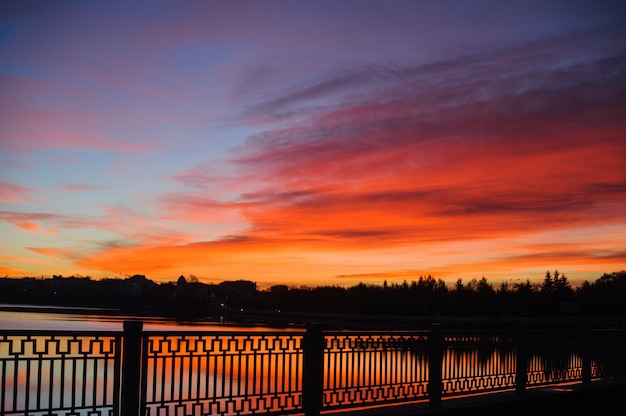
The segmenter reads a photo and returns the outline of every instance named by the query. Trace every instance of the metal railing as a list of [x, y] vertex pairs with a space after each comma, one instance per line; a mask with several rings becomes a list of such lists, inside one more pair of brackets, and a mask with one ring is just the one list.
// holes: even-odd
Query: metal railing
[[622, 353], [626, 344], [626, 331], [613, 330], [544, 331], [444, 331], [437, 325], [429, 331], [322, 331], [314, 325], [304, 331], [143, 332], [141, 322], [126, 322], [123, 332], [0, 331], [0, 415], [147, 415], [279, 415], [294, 414], [317, 415], [326, 411], [375, 407], [401, 403], [428, 402], [431, 407], [439, 407], [443, 398], [511, 390], [523, 394], [528, 388], [567, 383], [588, 385], [594, 380], [626, 376], [626, 359]]
[[76, 414], [105, 415], [116, 414], [115, 409], [119, 408], [121, 348], [122, 334], [102, 332], [96, 333], [78, 332], [18, 331], [0, 331], [0, 415], [51, 415]]
[[444, 354], [442, 362], [443, 370], [442, 380], [443, 384], [442, 393], [444, 397], [515, 389], [518, 380], [517, 375], [516, 357], [517, 347], [517, 335], [513, 332], [502, 331], [497, 334], [490, 332], [456, 332], [446, 333], [444, 340]]
[[145, 336], [143, 363], [144, 394], [140, 406], [149, 416], [183, 414], [188, 415], [293, 413], [302, 409], [302, 334], [261, 332], [179, 333], [147, 332]]
[[428, 332], [373, 332], [345, 333], [325, 333], [325, 344], [323, 352], [323, 382], [322, 409], [335, 409], [424, 400], [428, 398], [429, 367], [428, 362]]

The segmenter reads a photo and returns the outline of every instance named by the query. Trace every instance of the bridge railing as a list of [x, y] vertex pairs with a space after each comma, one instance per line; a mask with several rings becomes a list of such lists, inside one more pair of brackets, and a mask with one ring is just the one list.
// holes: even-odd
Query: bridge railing
[[95, 414], [102, 415], [115, 414], [119, 408], [121, 352], [122, 334], [118, 332], [106, 332], [18, 331], [0, 331], [0, 415], [30, 415]]
[[302, 378], [303, 366], [302, 333], [246, 332], [195, 333], [183, 332], [146, 332], [144, 336], [143, 365], [143, 393], [139, 406], [148, 416], [167, 415], [283, 414], [302, 412]]
[[517, 334], [512, 331], [501, 331], [497, 332], [477, 331], [472, 332], [460, 331], [446, 332], [443, 346], [444, 352], [442, 363], [443, 371], [442, 379], [443, 385], [443, 396], [447, 397], [515, 389], [517, 384], [517, 355], [519, 346]]
[[141, 322], [127, 322], [123, 332], [45, 331], [0, 331], [0, 415], [146, 415], [273, 415], [302, 414], [310, 416], [330, 411], [384, 406], [401, 403], [427, 402], [433, 407], [440, 407], [443, 399], [515, 389], [521, 395], [529, 388], [566, 383], [590, 384], [594, 380], [626, 376], [626, 359], [623, 352], [626, 341], [626, 331], [612, 330], [542, 331], [445, 331], [437, 325], [428, 331], [325, 331], [313, 325], [305, 331], [185, 331], [175, 332], [143, 331]]
[[323, 354], [324, 368], [321, 409], [333, 409], [368, 406], [403, 402], [428, 401], [429, 365], [428, 358], [429, 332], [372, 332], [336, 332], [326, 333]]

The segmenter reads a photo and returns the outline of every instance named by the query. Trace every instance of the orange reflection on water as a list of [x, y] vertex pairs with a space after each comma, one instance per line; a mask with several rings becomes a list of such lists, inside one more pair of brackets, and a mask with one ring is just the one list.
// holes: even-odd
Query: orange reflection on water
[[0, 369], [2, 380], [2, 409], [7, 412], [21, 412], [52, 409], [111, 407], [114, 401], [115, 355], [117, 339], [111, 336], [87, 336], [83, 337], [56, 335], [2, 335], [0, 339]]
[[302, 363], [301, 336], [297, 335], [238, 334], [222, 335], [198, 335], [187, 334], [176, 336], [151, 336], [148, 342], [147, 371], [148, 385], [147, 402], [163, 405], [175, 401], [184, 401], [193, 402], [206, 401], [213, 402], [223, 398], [233, 402], [266, 396], [287, 400], [279, 407], [295, 407], [300, 405], [302, 386]]
[[424, 352], [424, 338], [419, 336], [391, 335], [371, 333], [366, 335], [331, 334], [326, 337], [326, 348], [324, 356], [324, 405], [328, 407], [363, 404], [388, 401], [407, 400], [418, 400], [426, 397], [426, 389], [428, 377], [428, 367]]

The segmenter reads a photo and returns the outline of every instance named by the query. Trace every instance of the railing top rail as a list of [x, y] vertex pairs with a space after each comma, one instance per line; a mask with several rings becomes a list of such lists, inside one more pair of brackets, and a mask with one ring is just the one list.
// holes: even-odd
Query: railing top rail
[[[242, 327], [241, 329], [231, 330], [143, 330], [142, 333], [149, 336], [157, 336], [212, 335], [236, 336], [291, 335], [302, 335], [306, 333], [306, 329], [266, 330], [260, 330]], [[69, 336], [118, 336], [123, 334], [123, 330], [55, 330], [39, 329], [35, 330], [17, 329], [0, 329], [0, 335], [25, 336], [41, 336], [46, 335]], [[376, 335], [428, 335], [431, 330], [322, 330], [322, 334], [333, 335], [359, 336]], [[488, 335], [507, 335], [515, 333], [516, 329], [494, 330], [478, 330], [450, 329], [442, 328], [445, 334]], [[580, 329], [571, 329], [527, 329], [527, 332], [532, 333], [574, 334], [580, 332]], [[626, 329], [617, 329], [603, 328], [595, 329], [591, 328], [592, 332], [603, 333], [626, 333]]]
[[96, 336], [109, 337], [120, 337], [123, 335], [123, 331], [104, 331], [72, 330], [31, 330], [9, 329], [11, 330], [0, 329], [0, 336], [24, 336], [28, 337], [47, 336], [66, 336], [73, 337], [77, 336], [92, 337]]
[[246, 328], [242, 328], [242, 330], [227, 330], [229, 331], [221, 330], [217, 331], [211, 330], [180, 330], [176, 331], [166, 330], [161, 331], [157, 330], [145, 330], [141, 333], [146, 336], [204, 336], [208, 335], [215, 336], [238, 336], [243, 337], [266, 336], [302, 336], [307, 332], [303, 330], [280, 330], [276, 331], [266, 330], [247, 330]]
[[350, 336], [373, 335], [426, 335], [431, 332], [428, 330], [323, 330], [322, 333], [330, 335], [345, 335]]

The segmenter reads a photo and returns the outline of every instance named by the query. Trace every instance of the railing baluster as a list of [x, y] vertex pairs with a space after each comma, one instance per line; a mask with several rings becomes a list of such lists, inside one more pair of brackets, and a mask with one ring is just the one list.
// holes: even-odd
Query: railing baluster
[[36, 389], [37, 393], [37, 397], [36, 406], [38, 409], [41, 408], [41, 394], [38, 393], [42, 391], [42, 373], [43, 369], [42, 368], [43, 360], [42, 358], [43, 354], [41, 353], [37, 353], [38, 357], [37, 364], [37, 385]]
[[92, 391], [92, 407], [94, 411], [97, 407], [98, 402], [97, 401], [97, 393], [101, 388], [98, 384], [97, 386], [98, 380], [98, 362], [99, 360], [100, 359], [96, 358], [91, 360], [93, 363], [93, 371], [92, 384], [93, 382]]
[[88, 380], [87, 373], [88, 362], [87, 357], [87, 353], [83, 352], [82, 348], [85, 342], [85, 341], [79, 343], [79, 350], [82, 354], [82, 360], [81, 358], [82, 366], [82, 374], [81, 378], [82, 378], [81, 400], [80, 407], [86, 407], [87, 388], [87, 384]]

